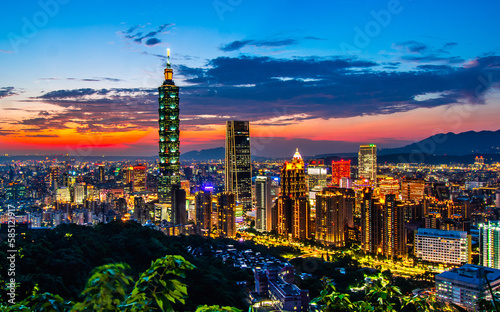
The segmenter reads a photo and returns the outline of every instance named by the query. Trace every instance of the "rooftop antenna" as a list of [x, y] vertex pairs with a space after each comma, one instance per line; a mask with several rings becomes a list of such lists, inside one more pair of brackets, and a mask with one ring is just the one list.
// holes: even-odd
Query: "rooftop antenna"
[[167, 68], [170, 68], [170, 50], [171, 49], [167, 48]]

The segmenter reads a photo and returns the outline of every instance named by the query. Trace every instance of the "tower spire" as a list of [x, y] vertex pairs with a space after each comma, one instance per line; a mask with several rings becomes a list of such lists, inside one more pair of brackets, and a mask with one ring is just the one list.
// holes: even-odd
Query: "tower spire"
[[170, 63], [170, 50], [171, 49], [167, 48], [167, 68], [171, 68]]
[[164, 71], [165, 79], [167, 81], [172, 81], [173, 77], [173, 71], [171, 67], [170, 60], [170, 50], [168, 47], [167, 52], [167, 62], [166, 67]]

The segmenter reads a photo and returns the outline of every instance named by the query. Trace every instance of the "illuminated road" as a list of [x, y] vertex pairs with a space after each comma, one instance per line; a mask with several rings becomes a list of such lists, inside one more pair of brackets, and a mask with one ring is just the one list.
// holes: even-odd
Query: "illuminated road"
[[[327, 259], [327, 255], [330, 257], [335, 257], [341, 255], [348, 255], [359, 262], [361, 267], [378, 268], [383, 271], [386, 270], [390, 270], [395, 276], [412, 277], [419, 274], [423, 274], [427, 271], [431, 271], [440, 273], [444, 270], [433, 270], [429, 268], [425, 269], [408, 265], [403, 265], [399, 263], [393, 263], [386, 260], [378, 260], [375, 258], [370, 256], [357, 254], [351, 250], [345, 251], [341, 251], [327, 248], [309, 247], [297, 242], [291, 242], [282, 238], [277, 238], [269, 236], [263, 236], [242, 232], [241, 235], [245, 240], [252, 240], [258, 244], [268, 246], [287, 246], [299, 248], [302, 254], [297, 257], [306, 258], [311, 257]], [[289, 259], [295, 257], [295, 255], [284, 255], [284, 257]]]

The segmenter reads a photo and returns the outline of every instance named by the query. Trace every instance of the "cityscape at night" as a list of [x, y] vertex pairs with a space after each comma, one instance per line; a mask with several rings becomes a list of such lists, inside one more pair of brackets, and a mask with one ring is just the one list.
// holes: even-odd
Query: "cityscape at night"
[[500, 3], [488, 0], [480, 5], [467, 1], [345, 0], [326, 2], [217, 0], [184, 2], [41, 0], [3, 3], [0, 37], [0, 305], [2, 311], [438, 311], [498, 311], [500, 307], [500, 48], [498, 41]]

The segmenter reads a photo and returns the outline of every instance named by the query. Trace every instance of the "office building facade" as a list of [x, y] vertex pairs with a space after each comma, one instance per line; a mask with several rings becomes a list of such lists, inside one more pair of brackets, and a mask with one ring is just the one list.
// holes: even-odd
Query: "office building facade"
[[[489, 286], [495, 292], [500, 291], [500, 270], [471, 264], [466, 264], [461, 267], [444, 272], [435, 276], [435, 284], [437, 299], [442, 302], [446, 302], [455, 304], [469, 311], [478, 311], [478, 302], [480, 298], [490, 302], [492, 298], [489, 290]], [[486, 282], [486, 278], [490, 285]]]
[[483, 266], [498, 269], [500, 269], [500, 221], [490, 221], [487, 223], [479, 225], [479, 243], [480, 255], [479, 264]]
[[414, 244], [415, 248], [415, 257], [420, 260], [429, 262], [440, 263], [450, 265], [460, 265], [472, 262], [471, 261], [471, 240], [466, 231], [447, 231], [435, 229], [419, 228], [417, 233], [415, 235], [415, 240]]
[[368, 179], [376, 182], [377, 170], [377, 149], [375, 144], [370, 144], [368, 145], [361, 145], [358, 155], [358, 179]]
[[230, 192], [235, 194], [237, 203], [242, 206], [244, 212], [252, 210], [252, 183], [251, 158], [249, 121], [233, 121], [226, 121], [225, 157], [225, 191]]

